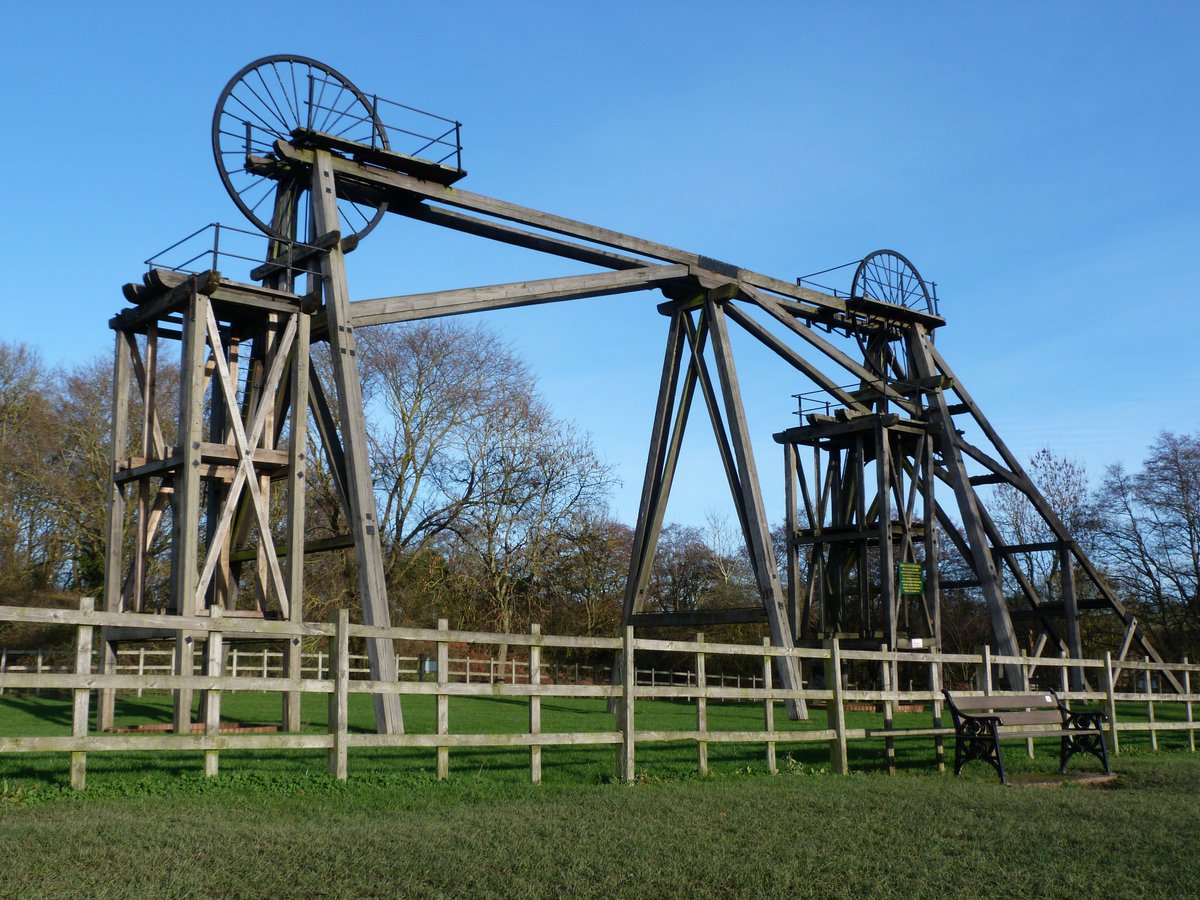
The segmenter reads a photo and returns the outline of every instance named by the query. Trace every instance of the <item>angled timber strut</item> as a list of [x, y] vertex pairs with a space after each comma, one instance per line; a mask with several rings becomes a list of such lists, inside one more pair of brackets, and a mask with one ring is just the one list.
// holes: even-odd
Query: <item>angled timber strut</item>
[[[213, 143], [219, 172], [234, 201], [267, 236], [263, 260], [245, 284], [222, 276], [215, 246], [211, 269], [196, 273], [155, 269], [124, 291], [131, 305], [110, 321], [116, 335], [112, 460], [105, 595], [107, 609], [200, 615], [220, 606], [235, 641], [237, 617], [302, 619], [304, 554], [339, 547], [354, 547], [364, 623], [386, 627], [389, 614], [367, 448], [355, 332], [372, 325], [644, 291], [656, 291], [667, 334], [624, 604], [624, 623], [644, 628], [766, 622], [773, 645], [783, 648], [833, 638], [905, 649], [938, 648], [941, 641], [941, 594], [947, 590], [975, 590], [986, 604], [998, 652], [1016, 656], [1025, 625], [1035, 654], [1083, 656], [1092, 612], [1119, 617], [1122, 658], [1135, 647], [1158, 660], [1146, 636], [1053, 511], [932, 342], [944, 320], [914, 266], [892, 250], [872, 253], [857, 266], [849, 293], [815, 289], [698, 254], [464, 190], [458, 122], [433, 116], [423, 126], [391, 127], [384, 119], [388, 101], [365, 95], [335, 70], [304, 57], [276, 56], [250, 63], [226, 85], [213, 119]], [[708, 420], [757, 585], [753, 606], [667, 612], [646, 609], [649, 578], [685, 433], [697, 406]], [[590, 269], [577, 275], [352, 301], [345, 258], [387, 213], [581, 263]], [[784, 451], [786, 520], [782, 579], [729, 333], [737, 328], [787, 365], [794, 376], [779, 389], [811, 398], [799, 423], [774, 435]], [[346, 533], [305, 542], [305, 459], [309, 413], [345, 511]], [[994, 484], [1023, 494], [1044, 523], [1047, 539], [1036, 544], [1010, 545], [987, 509]], [[368, 641], [372, 679], [395, 681], [395, 659], [386, 640]], [[179, 367], [177, 417], [158, 420], [166, 362]], [[378, 694], [376, 712], [381, 731], [403, 729], [398, 696]], [[1056, 583], [1036, 583], [1023, 562], [1036, 553], [1055, 560]], [[333, 378], [324, 384], [309, 363], [310, 344], [329, 343]], [[775, 657], [780, 688], [801, 686], [795, 659]], [[153, 634], [109, 628], [104, 643], [111, 666], [115, 642]], [[190, 674], [193, 648], [185, 636], [177, 639], [179, 672]], [[175, 727], [190, 728], [191, 697], [180, 690]], [[288, 692], [284, 721], [299, 727], [299, 691]], [[171, 551], [165, 571], [152, 557], [167, 528]], [[299, 678], [299, 644], [286, 647], [289, 677]], [[1031, 673], [1009, 666], [1009, 685], [1023, 686]], [[422, 139], [411, 152], [397, 145], [415, 134]], [[968, 442], [966, 424], [984, 440]], [[100, 710], [111, 721], [111, 695]]]

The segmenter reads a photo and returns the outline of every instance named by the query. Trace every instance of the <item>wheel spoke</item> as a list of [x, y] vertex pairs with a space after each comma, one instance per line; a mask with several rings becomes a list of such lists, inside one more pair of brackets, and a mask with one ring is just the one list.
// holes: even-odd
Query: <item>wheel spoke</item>
[[280, 106], [261, 70], [257, 70], [254, 74], [259, 82], [260, 90], [257, 90], [247, 82], [246, 88], [273, 118], [279, 122], [284, 133], [290, 133], [293, 126], [284, 111]]
[[[288, 112], [293, 128], [298, 127], [303, 122], [300, 113], [300, 99], [294, 92], [290, 93], [279, 71], [277, 64], [272, 63], [272, 71], [279, 86], [281, 98], [288, 108]], [[294, 70], [295, 66], [288, 66], [289, 70]]]

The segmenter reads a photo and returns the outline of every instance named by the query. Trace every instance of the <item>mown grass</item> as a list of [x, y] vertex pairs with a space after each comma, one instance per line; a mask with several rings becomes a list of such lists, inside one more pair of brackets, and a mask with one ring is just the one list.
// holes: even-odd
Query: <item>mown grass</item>
[[[613, 784], [614, 750], [546, 748], [544, 785], [529, 786], [527, 751], [454, 751], [450, 781], [435, 782], [431, 751], [351, 751], [349, 781], [338, 784], [324, 775], [324, 753], [222, 753], [219, 778], [202, 779], [200, 754], [89, 754], [89, 790], [75, 795], [67, 786], [65, 754], [0, 756], [0, 897], [77, 896], [729, 896], [786, 892], [800, 896], [983, 895], [1195, 896], [1200, 885], [1200, 866], [1194, 848], [1200, 838], [1200, 757], [1182, 752], [1149, 753], [1144, 740], [1123, 738], [1117, 782], [1107, 788], [1000, 786], [987, 768], [978, 765], [958, 779], [934, 769], [930, 740], [897, 741], [901, 774], [883, 775], [881, 742], [852, 745], [851, 777], [830, 776], [825, 745], [780, 745], [780, 775], [766, 776], [761, 747], [710, 745], [712, 777], [696, 778], [694, 745], [638, 745], [638, 784]], [[64, 699], [0, 697], [0, 730], [12, 734], [63, 733], [70, 719]], [[525, 725], [525, 703], [500, 699], [452, 703], [453, 730], [519, 730]], [[549, 700], [544, 703], [544, 729], [612, 728], [598, 702]], [[639, 728], [689, 727], [695, 710], [686, 704], [639, 704]], [[226, 714], [244, 722], [276, 719], [277, 696], [227, 697]], [[759, 727], [762, 706], [711, 704], [712, 728]], [[165, 721], [170, 713], [164, 696], [123, 699], [120, 721]], [[1019, 743], [1006, 746], [1006, 760], [1017, 773], [1052, 771], [1056, 763], [1049, 749], [1028, 761]], [[406, 725], [414, 732], [432, 727], [432, 710], [415, 697], [405, 701]], [[354, 727], [370, 729], [369, 703], [352, 704]], [[314, 729], [323, 727], [324, 709], [319, 702], [305, 708]], [[1095, 761], [1077, 760], [1072, 769], [1098, 771]], [[823, 727], [823, 712], [812, 721], [795, 727]]]

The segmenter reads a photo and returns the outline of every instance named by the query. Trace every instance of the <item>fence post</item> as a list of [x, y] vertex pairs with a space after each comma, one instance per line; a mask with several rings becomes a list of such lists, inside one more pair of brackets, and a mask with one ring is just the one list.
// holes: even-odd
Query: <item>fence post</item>
[[[239, 651], [236, 645], [231, 650], [231, 666], [230, 677], [234, 678], [238, 677], [238, 659]], [[331, 619], [331, 621], [336, 621], [335, 619]], [[333, 653], [331, 649], [331, 658]]]
[[[774, 700], [768, 693], [773, 690], [772, 658], [769, 653], [764, 653], [762, 660], [763, 668], [763, 687], [768, 694], [764, 702], [764, 729], [769, 733], [775, 731], [774, 712]], [[769, 774], [774, 775], [778, 773], [776, 753], [776, 742], [768, 740], [766, 744], [766, 761]], [[762, 641], [764, 648], [768, 648], [772, 645], [769, 637], [764, 637]]]
[[[206, 641], [206, 660], [205, 673], [211, 678], [220, 678], [222, 674], [223, 648], [223, 636], [221, 631], [223, 610], [220, 606], [210, 607], [211, 628]], [[218, 736], [220, 732], [221, 688], [209, 686], [205, 693], [205, 702], [204, 717], [206, 739], [210, 740]], [[219, 769], [219, 751], [212, 747], [206, 747], [204, 754], [204, 777], [216, 777]]]
[[[535, 642], [530, 645], [529, 658], [529, 685], [535, 690], [541, 682], [540, 672], [541, 664], [541, 630], [539, 624], [531, 624], [530, 629], [531, 639]], [[541, 733], [541, 698], [531, 689], [529, 711], [529, 729], [531, 736]], [[541, 764], [542, 748], [539, 744], [530, 744], [530, 763], [531, 781], [535, 784], [541, 784], [542, 772]]]
[[[4, 675], [7, 669], [7, 658], [8, 652], [7, 648], [0, 649], [0, 676]], [[0, 695], [3, 695], [4, 691], [3, 684], [0, 684]]]
[[[1032, 661], [1024, 665], [1024, 679], [1026, 691], [1032, 691], [1031, 675], [1036, 666]], [[1026, 738], [1026, 746], [1027, 756], [1030, 760], [1035, 758], [1035, 747], [1033, 737]], [[1021, 657], [1026, 660], [1031, 660], [1026, 652]]]
[[[892, 667], [890, 660], [885, 657], [881, 662], [882, 689], [884, 694], [883, 707], [883, 725], [885, 731], [891, 731], [894, 726], [894, 705], [888, 696], [893, 689]], [[895, 747], [894, 740], [889, 734], [885, 739], [885, 760], [889, 774], [895, 774], [896, 770], [895, 759]], [[880, 652], [886, 654], [889, 647], [885, 644], [880, 646]]]
[[[706, 669], [706, 655], [702, 649], [696, 652], [695, 659], [696, 685], [700, 692], [696, 701], [696, 713], [697, 731], [701, 733], [701, 739], [697, 741], [697, 762], [699, 775], [705, 776], [709, 775], [708, 752], [708, 742], [702, 738], [708, 732], [707, 700], [705, 693], [707, 684]], [[704, 632], [696, 632], [694, 639], [697, 644], [704, 645]]]
[[[97, 704], [97, 731], [110, 731], [114, 728], [116, 689], [110, 688], [105, 688], [98, 691]], [[106, 627], [101, 629], [100, 652], [100, 671], [104, 674], [117, 674], [118, 670], [117, 661], [117, 652], [114, 644], [108, 638], [110, 630]]]
[[827, 717], [828, 725], [836, 733], [830, 744], [831, 766], [839, 774], [848, 774], [845, 713], [842, 700], [843, 696], [840, 644], [836, 637], [823, 642], [828, 656], [825, 661], [825, 676], [826, 686], [831, 692], [831, 696], [827, 703]]
[[[941, 698], [942, 680], [942, 664], [940, 659], [930, 662], [930, 682], [931, 692], [935, 698], [932, 700], [933, 728], [941, 728], [943, 724], [943, 702]], [[935, 761], [939, 772], [943, 772], [945, 768], [944, 738], [940, 734], [935, 736]], [[937, 650], [938, 654], [942, 653], [940, 645]]]
[[618, 759], [618, 777], [624, 782], [632, 782], [635, 777], [635, 709], [636, 687], [636, 662], [634, 652], [634, 626], [625, 626], [623, 631], [621, 700], [619, 704], [617, 725], [622, 737]]
[[349, 616], [347, 608], [334, 610], [330, 617], [335, 629], [330, 648], [330, 673], [334, 683], [329, 702], [329, 728], [333, 741], [329, 756], [329, 774], [339, 780], [346, 780], [348, 772], [348, 754], [347, 750], [348, 728], [349, 636]]
[[990, 696], [993, 690], [992, 677], [992, 673], [991, 650], [990, 645], [985, 644], [981, 649], [982, 663], [979, 688], [985, 696]]
[[139, 677], [139, 686], [136, 693], [136, 697], [142, 697], [144, 689], [141, 685], [140, 678], [144, 676], [145, 668], [145, 647], [141, 646], [138, 650], [138, 666], [137, 673]]
[[1152, 751], [1157, 752], [1159, 748], [1158, 744], [1157, 731], [1154, 727], [1155, 723], [1155, 710], [1153, 698], [1154, 693], [1153, 686], [1153, 679], [1151, 671], [1149, 667], [1150, 661], [1150, 657], [1145, 655], [1144, 660], [1146, 667], [1144, 676], [1145, 682], [1145, 690], [1150, 699], [1147, 700], [1147, 712], [1151, 747]]
[[[436, 643], [438, 692], [436, 696], [436, 731], [438, 735], [449, 735], [449, 713], [448, 706], [449, 696], [444, 690], [449, 681], [449, 642], [444, 639], [444, 633], [449, 629], [448, 619], [439, 619], [437, 626], [443, 637]], [[449, 767], [449, 746], [438, 746], [436, 750], [436, 776], [438, 780], [444, 780], [448, 777]]]
[[[77, 626], [74, 669], [76, 675], [86, 676], [91, 674], [93, 625], [82, 625]], [[73, 690], [72, 736], [76, 738], [85, 738], [88, 732], [89, 704], [90, 692], [87, 686]], [[86, 786], [86, 751], [79, 750], [70, 752], [70, 778], [72, 788], [81, 792]], [[89, 616], [94, 612], [94, 598], [81, 598], [79, 608], [80, 613]]]
[[[35, 672], [39, 675], [43, 674], [44, 654], [43, 649], [39, 647], [36, 654]], [[42, 691], [39, 680], [39, 686], [36, 687], [34, 692], [35, 696], [40, 696]]]
[[[1185, 703], [1185, 721], [1189, 727], [1188, 730], [1189, 749], [1195, 753], [1195, 733], [1192, 701], [1189, 698]], [[1190, 697], [1191, 693], [1190, 675], [1190, 671], [1185, 667], [1189, 665], [1188, 656], [1183, 656], [1182, 661], [1184, 666], [1183, 675], [1184, 694]]]
[[303, 676], [302, 638], [296, 634], [288, 637], [281, 661], [282, 673], [291, 683], [283, 698], [283, 729], [289, 732], [299, 732], [302, 727], [302, 702], [303, 694], [299, 689], [298, 683]]
[[1112, 665], [1111, 652], [1105, 651], [1105, 681], [1107, 712], [1109, 723], [1109, 751], [1114, 755], [1119, 754], [1119, 742], [1117, 722], [1117, 713], [1115, 695], [1115, 682]]

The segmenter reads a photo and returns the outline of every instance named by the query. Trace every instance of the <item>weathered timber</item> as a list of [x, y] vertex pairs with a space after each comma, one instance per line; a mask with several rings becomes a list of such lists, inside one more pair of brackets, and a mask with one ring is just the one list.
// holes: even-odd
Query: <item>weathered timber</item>
[[[772, 643], [779, 648], [791, 648], [792, 639], [765, 512], [756, 465], [722, 307], [711, 300], [706, 300], [705, 309], [712, 334], [712, 343], [741, 484], [741, 496], [746, 515], [746, 538], [757, 580], [759, 591], [767, 616]], [[802, 683], [799, 668], [792, 656], [775, 657], [781, 686], [786, 689], [798, 689]], [[807, 708], [802, 698], [789, 701], [789, 714], [794, 718], [807, 718]]]
[[[389, 623], [386, 585], [366, 442], [365, 416], [357, 358], [357, 348], [347, 289], [344, 255], [338, 246], [321, 256], [321, 278], [325, 297], [326, 319], [334, 367], [338, 382], [338, 407], [347, 472], [347, 490], [356, 555], [364, 623], [385, 626]], [[339, 228], [332, 158], [327, 152], [317, 151], [312, 171], [312, 210], [316, 232], [325, 233]], [[390, 641], [373, 639], [367, 642], [372, 673], [381, 680], [396, 680], [394, 653]], [[403, 722], [398, 698], [392, 695], [376, 696], [376, 716], [379, 729], [391, 733], [403, 733]]]
[[357, 161], [412, 175], [425, 180], [448, 186], [465, 177], [467, 172], [460, 168], [398, 152], [389, 148], [365, 145], [339, 136], [312, 129], [298, 128], [291, 133], [300, 146], [315, 146], [348, 154]]
[[659, 287], [665, 282], [688, 277], [688, 268], [682, 265], [647, 266], [629, 271], [546, 279], [405, 296], [355, 301], [350, 306], [352, 323], [357, 327], [375, 324], [404, 322], [412, 320], [618, 294]]

